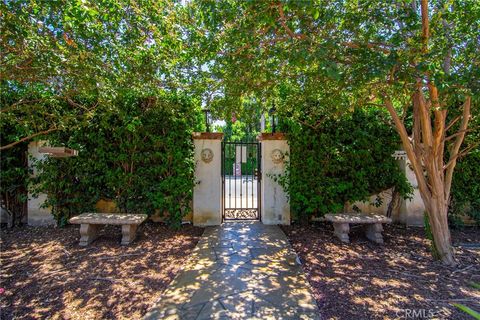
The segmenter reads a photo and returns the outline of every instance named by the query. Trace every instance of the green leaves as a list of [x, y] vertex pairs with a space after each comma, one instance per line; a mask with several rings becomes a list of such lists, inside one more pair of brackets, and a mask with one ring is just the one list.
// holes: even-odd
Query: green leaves
[[454, 224], [462, 224], [462, 219], [466, 216], [470, 217], [478, 224], [480, 224], [480, 186], [477, 181], [480, 181], [480, 170], [478, 169], [480, 166], [480, 148], [478, 148], [460, 160], [457, 165], [452, 184], [452, 195], [451, 206], [449, 207], [450, 219]]
[[472, 309], [465, 305], [457, 303], [453, 303], [454, 306], [458, 309], [471, 316], [473, 319], [480, 320], [480, 313]]
[[111, 101], [118, 92], [126, 89], [146, 92], [160, 88], [170, 88], [172, 83], [176, 83], [174, 70], [184, 49], [182, 43], [180, 8], [169, 1], [143, 1], [141, 6], [135, 2], [119, 0], [106, 0], [99, 3], [92, 1], [20, 1], [1, 2], [2, 23], [0, 42], [2, 46], [2, 61], [0, 68], [2, 81], [16, 81], [24, 85], [34, 86], [40, 83], [47, 84], [55, 94], [62, 98], [68, 95], [87, 95], [96, 94], [105, 98], [104, 100]]
[[316, 129], [295, 121], [295, 117], [285, 121], [283, 129], [288, 132], [289, 143], [291, 149], [290, 162], [287, 167], [287, 174], [279, 178], [279, 182], [288, 192], [292, 209], [300, 220], [306, 221], [310, 215], [322, 215], [329, 212], [337, 212], [343, 209], [345, 202], [365, 201], [372, 195], [388, 189], [395, 186], [405, 198], [412, 190], [391, 154], [396, 150], [398, 143], [396, 134], [390, 126], [382, 123], [381, 119], [384, 115], [381, 110], [371, 109], [367, 110], [357, 109], [355, 111], [344, 113], [341, 117], [329, 116], [324, 119], [321, 126]]
[[[182, 137], [183, 131], [170, 130], [170, 122], [152, 129], [155, 137], [143, 131], [153, 124], [143, 116], [148, 113], [148, 107], [137, 105], [139, 97], [184, 94], [212, 108], [216, 116], [230, 118], [233, 114], [252, 122], [274, 102], [282, 116], [293, 118], [299, 132], [312, 129], [312, 135], [320, 140], [329, 137], [343, 142], [338, 145], [327, 142], [325, 150], [313, 141], [304, 142], [335, 160], [329, 168], [344, 172], [337, 165], [345, 162], [346, 153], [352, 167], [360, 164], [366, 153], [354, 147], [366, 145], [365, 138], [375, 126], [363, 130], [349, 129], [358, 136], [349, 146], [342, 131], [318, 133], [325, 119], [333, 120], [357, 107], [377, 102], [387, 93], [396, 101], [409, 101], [418, 79], [424, 84], [432, 81], [439, 90], [440, 105], [455, 107], [460, 96], [473, 95], [474, 107], [478, 105], [480, 88], [480, 57], [478, 42], [480, 38], [480, 2], [471, 0], [430, 1], [430, 36], [428, 46], [424, 48], [420, 14], [410, 1], [305, 1], [285, 0], [276, 5], [266, 1], [231, 0], [227, 1], [196, 0], [192, 1], [146, 0], [139, 1], [121, 0], [83, 1], [17, 0], [0, 2], [2, 21], [0, 32], [2, 52], [0, 67], [2, 99], [1, 118], [2, 140], [9, 143], [52, 129], [60, 131], [58, 141], [72, 143], [89, 150], [91, 140], [108, 145], [113, 140], [121, 152], [107, 148], [98, 150], [99, 161], [91, 167], [100, 170], [105, 159], [116, 159], [120, 162], [135, 154], [130, 148], [146, 137], [151, 145], [170, 146], [170, 139]], [[189, 105], [183, 101], [172, 105], [168, 102], [161, 116], [183, 124], [175, 114], [178, 106]], [[329, 176], [324, 181], [338, 184], [343, 193], [358, 188], [359, 192], [351, 197], [363, 196], [366, 192], [354, 184], [345, 184]], [[338, 206], [338, 201], [329, 196], [311, 204], [324, 209]], [[366, 180], [366, 171], [345, 172], [350, 179]], [[121, 186], [112, 183], [108, 188], [109, 196], [114, 196]], [[116, 164], [115, 170], [109, 171], [108, 180], [124, 169]], [[120, 97], [128, 97], [134, 107], [119, 103]], [[82, 131], [89, 143], [79, 138], [77, 130]], [[121, 126], [123, 130], [111, 130], [112, 123]], [[154, 154], [157, 159], [168, 162], [173, 160]], [[127, 183], [132, 176], [124, 175], [122, 182]], [[171, 135], [158, 131], [169, 129]], [[308, 161], [315, 164], [312, 154]], [[179, 114], [189, 114], [184, 109]], [[166, 135], [169, 139], [159, 142]]]
[[200, 111], [190, 99], [172, 94], [158, 93], [153, 96], [138, 96], [134, 93], [123, 93], [115, 102], [114, 107], [99, 107], [94, 117], [80, 129], [75, 128], [50, 135], [50, 144], [55, 145], [65, 145], [80, 150], [78, 157], [63, 159], [48, 159], [39, 165], [41, 173], [38, 178], [37, 191], [48, 194], [46, 205], [51, 206], [58, 222], [67, 221], [68, 217], [82, 212], [94, 210], [96, 202], [100, 199], [113, 199], [120, 211], [144, 213], [151, 215], [157, 212], [170, 214], [165, 219], [173, 226], [179, 226], [183, 216], [189, 212], [194, 180], [193, 144], [191, 138], [191, 133], [198, 125]]

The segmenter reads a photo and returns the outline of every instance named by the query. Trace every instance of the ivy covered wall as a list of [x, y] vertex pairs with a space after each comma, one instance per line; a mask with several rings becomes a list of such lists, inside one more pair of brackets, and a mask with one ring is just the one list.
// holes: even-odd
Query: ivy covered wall
[[399, 142], [396, 134], [391, 126], [384, 122], [384, 114], [379, 110], [357, 109], [340, 117], [333, 117], [325, 118], [319, 126], [313, 127], [289, 120], [282, 120], [282, 129], [287, 132], [290, 146], [291, 153], [286, 175], [278, 178], [279, 183], [285, 187], [289, 195], [293, 216], [300, 220], [306, 221], [309, 216], [320, 216], [330, 212], [341, 212], [346, 202], [352, 202], [365, 200], [370, 196], [395, 186], [401, 195], [406, 196], [411, 192], [411, 187], [392, 156], [393, 152], [399, 148]]
[[464, 224], [467, 216], [472, 222], [480, 226], [480, 147], [478, 147], [458, 162], [452, 183], [452, 196], [449, 210], [450, 222], [456, 226]]
[[95, 210], [95, 204], [102, 199], [114, 200], [119, 211], [125, 212], [153, 214], [160, 213], [172, 226], [178, 226], [183, 216], [189, 213], [194, 181], [194, 169], [192, 131], [201, 129], [202, 115], [198, 107], [189, 99], [171, 94], [159, 94], [154, 96], [140, 97], [133, 95], [120, 96], [112, 105], [97, 107], [95, 114], [84, 127], [70, 130], [67, 128], [49, 136], [49, 143], [53, 146], [67, 146], [79, 151], [78, 156], [69, 158], [49, 158], [45, 161], [37, 164], [40, 172], [34, 184], [37, 193], [45, 193], [49, 196], [44, 206], [50, 206], [58, 223], [63, 226], [72, 215]]

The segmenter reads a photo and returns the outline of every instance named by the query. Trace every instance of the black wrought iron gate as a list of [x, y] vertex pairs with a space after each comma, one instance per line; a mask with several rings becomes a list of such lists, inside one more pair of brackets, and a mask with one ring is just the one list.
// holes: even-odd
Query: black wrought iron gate
[[223, 220], [259, 220], [261, 215], [260, 208], [260, 195], [261, 163], [260, 159], [261, 155], [261, 144], [258, 142], [238, 142], [224, 141], [222, 144], [222, 160]]

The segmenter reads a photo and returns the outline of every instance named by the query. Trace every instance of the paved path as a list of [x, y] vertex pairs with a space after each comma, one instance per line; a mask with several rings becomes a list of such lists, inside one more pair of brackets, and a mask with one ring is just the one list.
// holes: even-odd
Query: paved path
[[231, 222], [218, 227], [208, 227], [197, 245], [192, 257], [159, 300], [154, 308], [146, 315], [145, 319], [278, 319], [320, 319], [317, 307], [304, 274], [293, 250], [290, 246], [285, 235], [278, 226], [266, 226], [257, 222]]

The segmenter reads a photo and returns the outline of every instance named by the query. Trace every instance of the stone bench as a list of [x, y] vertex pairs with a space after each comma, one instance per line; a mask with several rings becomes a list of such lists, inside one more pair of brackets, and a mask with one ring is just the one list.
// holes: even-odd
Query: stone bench
[[383, 238], [382, 234], [383, 228], [382, 224], [387, 223], [392, 223], [391, 219], [385, 216], [377, 214], [349, 213], [341, 213], [337, 214], [325, 214], [325, 220], [333, 223], [335, 235], [343, 242], [349, 243], [349, 238], [350, 224], [365, 224], [365, 233], [367, 238], [372, 241], [383, 245]]
[[122, 236], [121, 245], [129, 245], [135, 238], [138, 226], [147, 219], [147, 214], [130, 214], [108, 213], [84, 213], [70, 219], [69, 222], [73, 224], [80, 224], [80, 245], [85, 246], [89, 244], [98, 237], [98, 234], [101, 228], [105, 225], [121, 225], [122, 229]]

